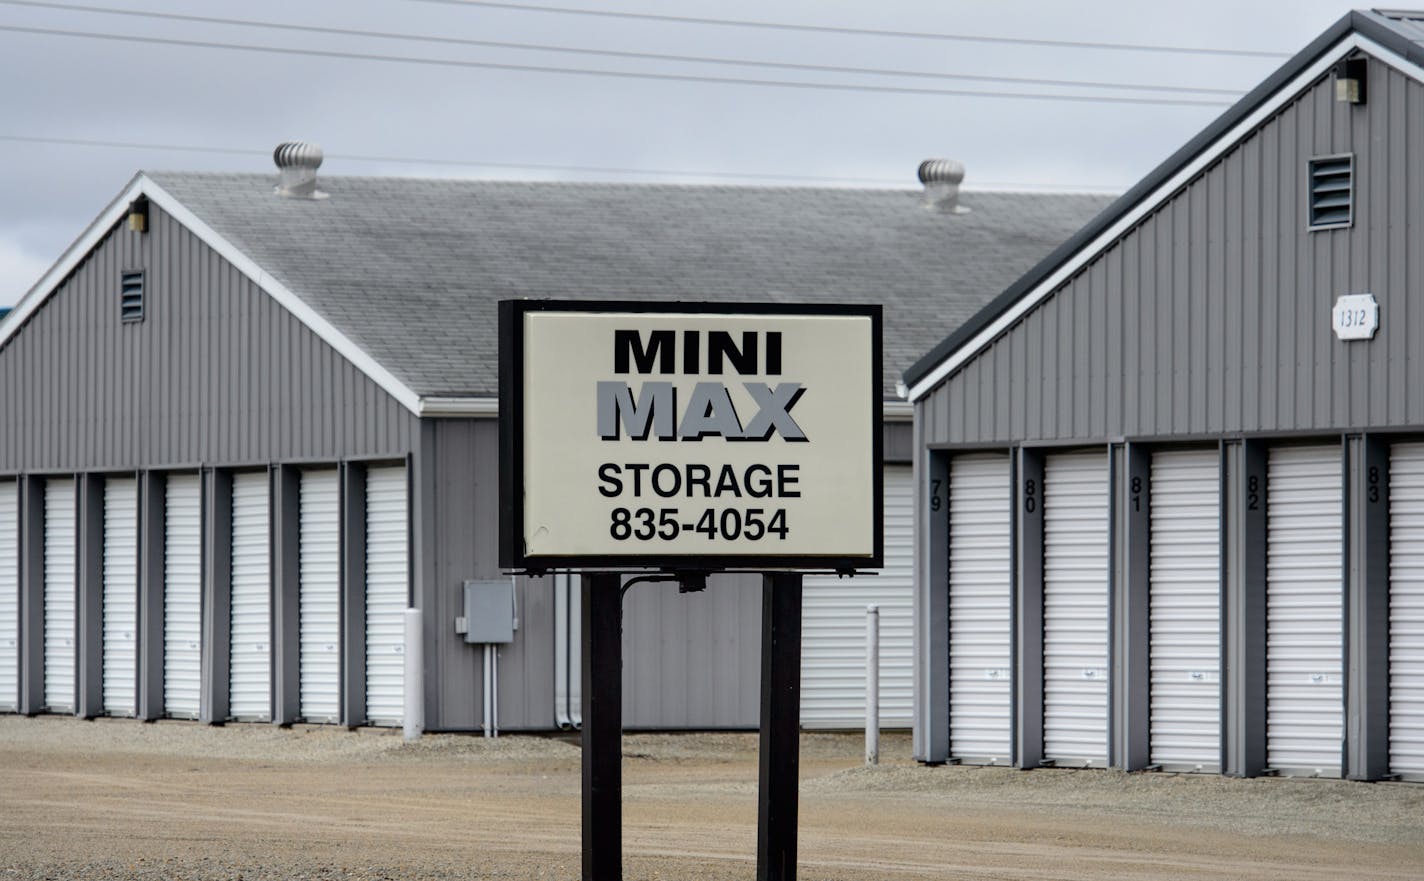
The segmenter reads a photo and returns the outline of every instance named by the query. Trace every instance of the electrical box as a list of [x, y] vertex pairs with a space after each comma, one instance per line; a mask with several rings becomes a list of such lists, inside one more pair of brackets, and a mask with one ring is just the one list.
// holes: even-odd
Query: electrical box
[[464, 582], [464, 638], [466, 643], [481, 644], [512, 643], [514, 632], [518, 627], [515, 591], [512, 579], [497, 580], [468, 580]]

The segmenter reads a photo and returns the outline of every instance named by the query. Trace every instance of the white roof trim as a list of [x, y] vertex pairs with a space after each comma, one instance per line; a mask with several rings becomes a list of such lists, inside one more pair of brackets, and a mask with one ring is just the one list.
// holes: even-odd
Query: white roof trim
[[1321, 55], [1318, 59], [1222, 136], [1088, 244], [1084, 246], [1033, 289], [1028, 292], [982, 331], [949, 355], [909, 390], [909, 401], [918, 402], [936, 386], [1010, 327], [1119, 237], [1129, 230], [1192, 178], [1234, 146], [1250, 132], [1292, 100], [1312, 81], [1329, 69], [1343, 56], [1357, 49], [1363, 50], [1418, 81], [1424, 82], [1424, 69], [1358, 33], [1352, 33]]
[[130, 203], [143, 195], [194, 234], [272, 297], [289, 312], [416, 416], [497, 416], [497, 401], [488, 398], [422, 397], [413, 391], [294, 293], [268, 274], [254, 261], [146, 175], [140, 173], [106, 208], [39, 281], [33, 286], [0, 323], [0, 346], [4, 345], [101, 241], [128, 210]]
[[469, 398], [428, 396], [421, 398], [417, 415], [424, 417], [497, 417], [499, 412], [499, 403], [497, 398]]
[[883, 409], [882, 413], [884, 421], [911, 421], [913, 417], [913, 406], [910, 401], [900, 400], [885, 400], [882, 405]]

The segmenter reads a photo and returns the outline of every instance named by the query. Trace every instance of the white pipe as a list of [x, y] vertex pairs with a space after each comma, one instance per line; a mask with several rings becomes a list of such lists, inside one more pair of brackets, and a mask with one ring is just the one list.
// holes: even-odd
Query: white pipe
[[572, 718], [569, 708], [569, 610], [568, 597], [570, 576], [565, 573], [553, 575], [555, 620], [555, 723], [561, 730], [572, 727]]
[[497, 738], [499, 734], [499, 720], [498, 716], [499, 698], [498, 652], [499, 644], [490, 644], [489, 649], [490, 654], [491, 684], [491, 695], [490, 699], [491, 709], [491, 722], [492, 736]]
[[483, 647], [483, 709], [482, 718], [483, 734], [487, 739], [492, 736], [493, 713], [492, 708], [492, 667], [490, 655], [492, 646], [486, 643]]
[[568, 664], [569, 700], [569, 715], [574, 728], [582, 728], [582, 681], [581, 658], [582, 646], [581, 613], [582, 605], [581, 576], [571, 575], [569, 579], [568, 608], [569, 645]]
[[878, 765], [879, 753], [879, 709], [878, 705], [879, 651], [879, 612], [877, 604], [869, 604], [866, 609], [866, 672], [865, 739], [865, 761], [868, 766]]
[[404, 644], [403, 648], [404, 670], [404, 697], [403, 730], [404, 740], [408, 742], [420, 740], [424, 727], [423, 681], [424, 677], [422, 643], [422, 613], [419, 609], [409, 608], [404, 611]]

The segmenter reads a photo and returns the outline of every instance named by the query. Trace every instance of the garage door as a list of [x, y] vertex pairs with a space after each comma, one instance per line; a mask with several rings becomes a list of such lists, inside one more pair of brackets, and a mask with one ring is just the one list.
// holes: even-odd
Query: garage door
[[167, 479], [165, 511], [164, 614], [164, 706], [166, 715], [176, 718], [198, 718], [201, 683], [201, 488], [198, 475], [172, 475]]
[[76, 495], [75, 482], [69, 478], [46, 480], [45, 490], [44, 595], [44, 703], [47, 710], [54, 712], [73, 712], [75, 708], [76, 680]]
[[112, 478], [105, 481], [104, 490], [102, 630], [102, 711], [108, 715], [130, 716], [136, 713], [137, 658], [138, 500], [138, 484], [135, 478]]
[[1339, 776], [1341, 763], [1343, 707], [1342, 674], [1342, 472], [1340, 447], [1326, 446], [1274, 448], [1269, 454], [1267, 495], [1267, 765], [1283, 772]]
[[1397, 444], [1392, 450], [1390, 468], [1390, 686], [1389, 693], [1390, 715], [1389, 740], [1390, 772], [1415, 779], [1424, 779], [1424, 443]]
[[16, 481], [0, 481], [0, 711], [14, 711], [18, 709], [19, 691], [18, 671], [19, 665], [18, 560], [18, 494]]
[[1150, 478], [1149, 654], [1150, 658], [1150, 761], [1167, 769], [1218, 770], [1220, 765], [1220, 555], [1219, 458], [1216, 449], [1161, 452], [1152, 456]]
[[909, 466], [886, 466], [884, 480], [884, 568], [871, 577], [844, 578], [813, 576], [804, 579], [801, 722], [807, 728], [863, 727], [865, 719], [866, 651], [866, 606], [873, 603], [880, 607], [880, 722], [886, 728], [909, 727], [912, 723], [913, 680], [912, 627], [913, 583], [913, 483]]
[[234, 474], [232, 493], [232, 542], [229, 713], [232, 718], [245, 721], [266, 721], [271, 719], [271, 605], [269, 503], [269, 479], [266, 472]]
[[950, 464], [949, 498], [950, 754], [961, 761], [1007, 764], [1011, 756], [1011, 524], [1010, 462], [1007, 454], [977, 454], [953, 457]]
[[339, 487], [337, 470], [303, 471], [300, 482], [299, 640], [300, 716], [308, 722], [337, 722], [339, 710]]
[[408, 603], [408, 548], [406, 471], [404, 467], [368, 469], [366, 491], [366, 712], [369, 723], [376, 725], [400, 725], [403, 717], [404, 673], [403, 615]]
[[1105, 452], [1050, 454], [1045, 460], [1044, 522], [1044, 758], [1066, 765], [1105, 764], [1107, 754], [1108, 660], [1108, 464]]

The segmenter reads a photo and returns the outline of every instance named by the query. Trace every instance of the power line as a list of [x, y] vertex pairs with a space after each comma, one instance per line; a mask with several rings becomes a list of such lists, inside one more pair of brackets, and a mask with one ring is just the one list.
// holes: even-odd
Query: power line
[[890, 30], [713, 18], [546, 6], [488, 0], [413, 0], [419, 2], [557, 14], [652, 21], [668, 23], [706, 25], [848, 35], [982, 43], [1076, 49], [1132, 51], [1238, 57], [1287, 58], [1289, 53], [1271, 51], [1085, 41], [1078, 41]]
[[[553, 171], [585, 173], [776, 180], [831, 183], [855, 183], [904, 184], [905, 180], [824, 176], [656, 169], [644, 169], [608, 166], [515, 162], [360, 154], [326, 153], [328, 160], [438, 166], [457, 168], [494, 168], [514, 170]], [[0, 141], [82, 147], [150, 150], [271, 157], [272, 149], [218, 147], [165, 143], [0, 134]]]
[[157, 143], [111, 141], [106, 140], [0, 134], [0, 141], [71, 146], [166, 150], [238, 155], [271, 155], [271, 150], [261, 150], [189, 145], [176, 145]]
[[[496, 168], [500, 169], [691, 178], [704, 178], [838, 184], [874, 184], [903, 187], [911, 183], [909, 178], [849, 177], [747, 172], [634, 168], [610, 166], [506, 162], [500, 161], [335, 153], [327, 157], [337, 161], [436, 166], [456, 168]], [[245, 148], [93, 139], [0, 134], [0, 141], [107, 149], [129, 149], [271, 157], [271, 149]], [[975, 181], [976, 186], [1010, 189], [1033, 188], [1098, 192], [1125, 189], [1119, 186], [1027, 183], [1023, 182]]]
[[969, 97], [1161, 106], [1225, 107], [1231, 102], [1212, 100], [1057, 94], [863, 84], [809, 82], [682, 74], [667, 72], [638, 72], [480, 61], [442, 59], [283, 47], [46, 28], [0, 25], [0, 31], [159, 45], [378, 62], [602, 77], [812, 90], [950, 97]]
[[807, 72], [986, 82], [1001, 84], [1125, 90], [1185, 94], [1215, 94], [1238, 97], [1243, 93], [1234, 89], [1043, 78], [1030, 78], [830, 65], [656, 53], [401, 33], [183, 14], [140, 11], [36, 0], [0, 0], [0, 4], [7, 5], [140, 18], [354, 37], [485, 48], [508, 49], [631, 59], [803, 71]]

